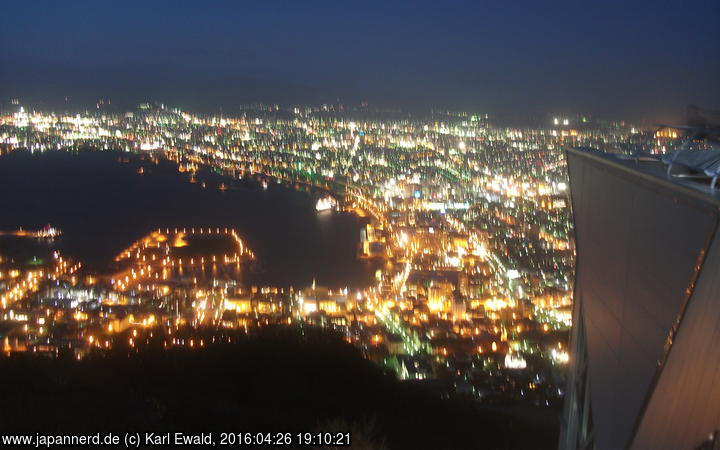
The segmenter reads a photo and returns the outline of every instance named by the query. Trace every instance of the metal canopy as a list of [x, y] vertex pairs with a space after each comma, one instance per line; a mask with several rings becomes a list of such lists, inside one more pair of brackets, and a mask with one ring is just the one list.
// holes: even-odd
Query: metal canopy
[[704, 173], [707, 176], [713, 178], [711, 185], [714, 189], [719, 175], [720, 177], [720, 149], [715, 149], [711, 150], [679, 150], [669, 152], [662, 156], [662, 161], [669, 165], [668, 170], [669, 175], [673, 165], [679, 165], [695, 171]]

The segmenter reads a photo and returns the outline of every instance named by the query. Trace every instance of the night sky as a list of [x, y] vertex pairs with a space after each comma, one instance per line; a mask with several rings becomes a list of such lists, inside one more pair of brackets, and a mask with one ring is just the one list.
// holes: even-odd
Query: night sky
[[557, 112], [581, 112], [612, 118], [656, 120], [682, 118], [689, 103], [720, 110], [720, 1], [523, 1], [287, 1], [195, 1], [144, 1], [7, 1], [0, 6], [0, 100], [5, 106], [11, 97], [57, 107], [68, 95], [71, 105], [91, 106], [99, 96], [110, 97], [117, 106], [130, 106], [146, 98], [189, 109], [231, 112], [240, 102], [319, 103], [340, 101], [349, 105], [364, 99], [375, 105], [422, 110], [438, 107], [465, 109], [518, 118]]

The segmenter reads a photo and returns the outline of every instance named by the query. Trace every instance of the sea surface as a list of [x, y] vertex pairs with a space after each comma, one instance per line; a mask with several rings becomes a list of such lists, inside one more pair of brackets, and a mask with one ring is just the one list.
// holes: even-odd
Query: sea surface
[[[363, 219], [346, 212], [315, 212], [315, 202], [321, 194], [298, 186], [287, 186], [270, 180], [265, 190], [259, 178], [249, 177], [238, 180], [204, 169], [198, 170], [191, 184], [191, 172], [178, 172], [178, 165], [168, 161], [156, 163], [149, 159], [127, 153], [94, 151], [29, 153], [23, 150], [0, 156], [0, 230], [37, 229], [49, 224], [62, 230], [64, 235], [48, 245], [81, 262], [90, 270], [102, 272], [107, 269], [115, 256], [142, 236], [159, 227], [233, 227], [257, 256], [258, 266], [250, 281], [258, 285], [306, 287], [315, 279], [319, 286], [361, 288], [372, 283], [375, 267], [369, 262], [357, 259], [357, 250]], [[0, 239], [0, 252], [11, 242], [7, 239]], [[228, 189], [223, 191], [218, 188], [222, 183]]]

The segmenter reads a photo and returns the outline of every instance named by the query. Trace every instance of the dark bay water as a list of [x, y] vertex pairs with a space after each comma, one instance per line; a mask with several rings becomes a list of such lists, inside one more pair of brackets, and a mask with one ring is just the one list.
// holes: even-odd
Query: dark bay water
[[[187, 226], [192, 227], [234, 227], [255, 253], [264, 272], [252, 276], [253, 282], [278, 286], [305, 287], [316, 277], [318, 283], [334, 287], [360, 287], [371, 283], [374, 270], [369, 263], [355, 259], [362, 221], [352, 214], [332, 212], [316, 213], [314, 206], [318, 195], [271, 183], [266, 191], [254, 180], [234, 181], [204, 168], [196, 174], [196, 183], [189, 183], [190, 173], [178, 173], [177, 166], [169, 162], [154, 163], [127, 154], [112, 152], [48, 152], [41, 154], [17, 151], [0, 157], [0, 229], [37, 229], [49, 223], [62, 229], [64, 234], [52, 244], [63, 253], [79, 260], [94, 270], [102, 270], [119, 252], [147, 233], [159, 227]], [[222, 181], [231, 189], [222, 192], [217, 187]], [[118, 162], [118, 158], [131, 158], [127, 163]], [[136, 172], [141, 166], [145, 172], [141, 175]]]

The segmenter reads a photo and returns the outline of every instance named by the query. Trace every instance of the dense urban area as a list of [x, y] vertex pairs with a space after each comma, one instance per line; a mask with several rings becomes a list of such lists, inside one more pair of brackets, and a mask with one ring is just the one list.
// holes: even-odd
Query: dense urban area
[[[262, 189], [273, 183], [313, 188], [319, 195], [317, 214], [332, 214], [332, 210], [350, 211], [365, 219], [356, 256], [379, 262], [374, 284], [361, 288], [325, 287], [314, 282], [303, 287], [244, 285], [241, 273], [251, 269], [257, 258], [234, 225], [190, 228], [169, 224], [139, 237], [131, 247], [119, 250], [109, 272], [98, 272], [52, 249], [28, 259], [22, 253], [0, 252], [0, 333], [3, 355], [22, 352], [79, 358], [121, 347], [131, 352], [150, 344], [199, 350], [265, 325], [330, 328], [340, 333], [368, 359], [394, 372], [399, 379], [426, 385], [441, 396], [468, 396], [487, 403], [519, 403], [543, 407], [558, 406], [563, 396], [572, 301], [574, 248], [564, 149], [568, 147], [591, 147], [613, 152], [660, 151], [678, 136], [671, 128], [659, 131], [636, 128], [623, 122], [602, 122], [586, 116], [551, 116], [543, 127], [515, 128], [496, 125], [487, 115], [438, 111], [418, 116], [360, 106], [281, 107], [274, 105], [247, 105], [235, 117], [200, 115], [149, 102], [127, 113], [110, 112], [102, 99], [96, 109], [78, 114], [32, 111], [16, 103], [0, 115], [0, 152], [109, 151], [155, 163], [173, 161], [181, 175], [200, 189], [231, 190], [236, 179], [255, 178]], [[18, 227], [2, 233], [29, 243], [61, 238], [63, 231], [50, 226], [33, 231]], [[196, 174], [201, 167], [223, 175], [223, 183], [208, 183]]]

